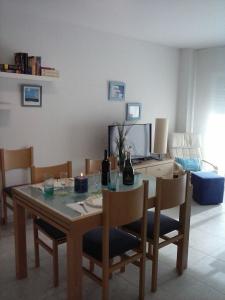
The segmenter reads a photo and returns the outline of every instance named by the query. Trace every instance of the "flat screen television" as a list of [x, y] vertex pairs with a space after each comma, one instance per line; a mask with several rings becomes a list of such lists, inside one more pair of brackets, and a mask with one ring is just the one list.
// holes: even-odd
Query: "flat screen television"
[[[124, 127], [124, 133], [127, 129], [127, 133], [125, 141], [125, 145], [126, 149], [130, 151], [132, 160], [138, 160], [143, 159], [150, 158], [151, 150], [152, 128], [151, 124], [150, 123], [146, 124], [138, 124], [120, 125]], [[109, 126], [108, 127], [108, 147], [109, 155], [115, 155], [119, 152], [118, 151], [116, 143], [116, 139], [118, 138], [118, 129], [117, 125], [111, 125]]]

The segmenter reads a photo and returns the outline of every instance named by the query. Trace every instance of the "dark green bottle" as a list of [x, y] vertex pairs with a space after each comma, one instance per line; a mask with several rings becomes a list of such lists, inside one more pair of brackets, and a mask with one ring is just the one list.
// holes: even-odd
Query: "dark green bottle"
[[127, 152], [127, 156], [125, 162], [125, 164], [123, 172], [123, 184], [126, 185], [133, 185], [134, 183], [134, 172], [131, 161], [130, 152]]
[[109, 158], [108, 160], [107, 150], [105, 150], [104, 153], [104, 160], [102, 162], [102, 185], [107, 186], [110, 181], [110, 169], [111, 169]]

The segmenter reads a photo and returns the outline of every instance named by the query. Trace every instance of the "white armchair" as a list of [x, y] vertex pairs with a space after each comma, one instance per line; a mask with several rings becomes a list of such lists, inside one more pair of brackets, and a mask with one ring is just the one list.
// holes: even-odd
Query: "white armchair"
[[[169, 153], [170, 157], [174, 159], [177, 157], [180, 158], [197, 158], [201, 160], [202, 164], [202, 170], [211, 171], [209, 170], [217, 172], [218, 168], [213, 164], [207, 161], [202, 159], [201, 146], [201, 140], [199, 135], [190, 133], [175, 133], [177, 132], [170, 134], [169, 139], [168, 145]], [[176, 164], [176, 168], [181, 168], [182, 170], [182, 166], [177, 163]]]

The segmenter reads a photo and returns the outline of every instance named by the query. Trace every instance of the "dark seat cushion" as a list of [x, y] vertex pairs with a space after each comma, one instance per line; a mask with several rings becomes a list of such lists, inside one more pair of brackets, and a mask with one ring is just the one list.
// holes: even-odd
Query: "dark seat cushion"
[[25, 184], [19, 184], [21, 185], [17, 185], [6, 187], [2, 190], [11, 198], [13, 197], [12, 193], [12, 189], [15, 187], [23, 186]]
[[[165, 215], [161, 214], [160, 217], [160, 235], [164, 235], [175, 230], [178, 230], [179, 228], [179, 221], [173, 219]], [[147, 235], [148, 239], [153, 239], [154, 221], [154, 212], [150, 211], [148, 211], [147, 222]], [[124, 226], [125, 228], [138, 234], [140, 234], [141, 230], [141, 222], [139, 221], [135, 221], [135, 222], [128, 224]]]
[[[109, 246], [109, 257], [112, 258], [123, 254], [128, 251], [139, 247], [140, 243], [138, 239], [132, 235], [118, 229], [110, 229]], [[100, 261], [102, 260], [102, 237], [103, 231], [102, 227], [99, 227], [86, 233], [83, 238], [83, 251], [90, 256], [91, 256]]]
[[50, 224], [46, 222], [42, 219], [41, 218], [37, 218], [36, 220], [35, 218], [35, 223], [45, 232], [51, 237], [54, 239], [58, 240], [61, 239], [65, 238], [67, 236], [64, 233]]

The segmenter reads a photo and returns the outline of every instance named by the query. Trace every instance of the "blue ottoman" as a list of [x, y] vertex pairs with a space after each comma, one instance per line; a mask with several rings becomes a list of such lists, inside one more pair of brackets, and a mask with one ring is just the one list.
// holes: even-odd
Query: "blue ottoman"
[[203, 205], [218, 204], [223, 202], [224, 184], [224, 177], [220, 176], [213, 172], [193, 172], [191, 176], [191, 181], [193, 185], [193, 199], [200, 204]]

